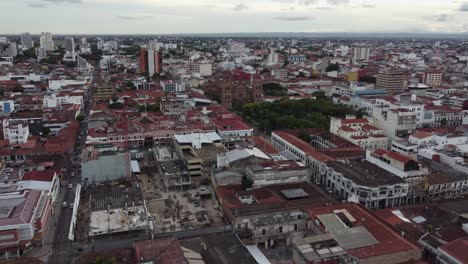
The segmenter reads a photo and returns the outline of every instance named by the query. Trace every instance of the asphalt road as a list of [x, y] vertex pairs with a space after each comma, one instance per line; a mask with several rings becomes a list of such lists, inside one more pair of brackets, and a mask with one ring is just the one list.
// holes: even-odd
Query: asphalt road
[[[72, 243], [68, 238], [72, 214], [72, 209], [67, 206], [66, 208], [61, 207], [63, 202], [67, 202], [69, 204], [74, 202], [76, 186], [81, 180], [80, 171], [80, 166], [76, 166], [74, 161], [73, 165], [63, 178], [61, 183], [62, 185], [60, 195], [56, 202], [60, 204], [60, 210], [54, 214], [54, 219], [56, 226], [54, 237], [54, 241], [52, 246], [52, 250], [47, 263], [58, 264], [72, 263], [73, 258], [79, 254], [72, 247]], [[88, 90], [88, 100], [84, 104], [85, 121], [80, 127], [80, 139], [75, 145], [72, 158], [74, 160], [79, 157], [86, 139], [87, 126], [85, 122], [88, 120], [92, 104], [93, 88], [94, 80], [96, 80], [96, 72], [94, 72], [91, 86]], [[73, 184], [73, 189], [68, 187], [69, 184]], [[71, 172], [75, 173], [74, 177], [71, 176]]]

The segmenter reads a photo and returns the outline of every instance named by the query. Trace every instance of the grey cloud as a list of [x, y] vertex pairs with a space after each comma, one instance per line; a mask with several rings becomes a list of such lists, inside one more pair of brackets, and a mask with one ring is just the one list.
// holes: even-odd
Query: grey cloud
[[280, 11], [294, 11], [295, 9], [296, 8], [292, 6], [288, 8], [281, 8]]
[[83, 3], [83, 0], [40, 0], [43, 1], [53, 3], [72, 3], [79, 4]]
[[323, 10], [333, 10], [333, 8], [325, 6], [319, 6], [321, 7], [317, 7], [316, 9]]
[[271, 18], [275, 20], [292, 21], [300, 21], [313, 20], [314, 18], [315, 17], [305, 16], [279, 16]]
[[361, 7], [366, 8], [375, 8], [376, 6], [376, 4], [364, 3], [366, 4], [362, 4]]
[[327, 0], [327, 3], [330, 5], [342, 5], [349, 4], [350, 2], [350, 0]]
[[459, 9], [459, 11], [466, 12], [468, 12], [468, 2], [465, 2], [464, 4], [463, 2]]
[[42, 8], [47, 6], [43, 3], [30, 3], [29, 2], [28, 7], [33, 8]]
[[317, 3], [319, 1], [317, 0], [300, 0], [299, 3], [301, 5], [307, 6], [313, 4]]
[[116, 17], [120, 18], [118, 19], [129, 20], [138, 20], [150, 18], [153, 16], [127, 16], [121, 15]]
[[232, 9], [235, 11], [243, 11], [248, 9], [248, 6], [243, 3], [241, 3], [237, 5]]
[[429, 16], [424, 17], [424, 19], [438, 22], [447, 22], [451, 17], [447, 14], [441, 14], [437, 15]]

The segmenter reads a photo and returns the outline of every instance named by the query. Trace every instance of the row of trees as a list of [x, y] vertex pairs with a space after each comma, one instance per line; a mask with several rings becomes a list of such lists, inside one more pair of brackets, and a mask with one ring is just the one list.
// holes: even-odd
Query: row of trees
[[286, 96], [288, 91], [288, 89], [277, 83], [264, 83], [263, 86], [264, 95], [269, 96]]
[[342, 104], [335, 104], [321, 93], [317, 93], [314, 99], [290, 100], [285, 98], [274, 102], [263, 102], [251, 103], [244, 106], [241, 113], [245, 120], [261, 130], [269, 132], [279, 129], [314, 128], [324, 128], [328, 130], [331, 116], [343, 118], [348, 114], [356, 113], [353, 108]]

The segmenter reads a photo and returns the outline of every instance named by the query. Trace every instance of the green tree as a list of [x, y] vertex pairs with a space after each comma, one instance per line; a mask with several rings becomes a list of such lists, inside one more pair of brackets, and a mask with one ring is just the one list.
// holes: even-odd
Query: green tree
[[241, 188], [244, 190], [246, 190], [252, 187], [253, 183], [254, 183], [252, 179], [246, 176], [243, 176], [241, 180]]
[[18, 84], [13, 88], [13, 92], [18, 93], [22, 93], [24, 90], [23, 86], [19, 84]]
[[300, 132], [298, 135], [298, 137], [306, 142], [311, 142], [312, 139], [310, 135], [304, 132]]
[[375, 85], [376, 81], [376, 77], [368, 75], [364, 76], [359, 79], [359, 81], [369, 83], [374, 83]]
[[263, 90], [265, 95], [270, 96], [286, 96], [287, 94], [288, 89], [277, 83], [266, 83], [262, 85]]
[[50, 135], [51, 131], [49, 127], [43, 127], [43, 131], [42, 132], [43, 136], [48, 137], [46, 136]]
[[76, 118], [76, 119], [78, 122], [82, 122], [85, 118], [86, 117], [82, 114], [79, 114]]
[[118, 264], [117, 260], [115, 256], [114, 256], [110, 258], [104, 258], [98, 257], [91, 263], [94, 264]]
[[326, 69], [326, 72], [337, 71], [339, 71], [339, 67], [340, 69], [339, 63], [335, 63], [333, 64], [329, 64]]

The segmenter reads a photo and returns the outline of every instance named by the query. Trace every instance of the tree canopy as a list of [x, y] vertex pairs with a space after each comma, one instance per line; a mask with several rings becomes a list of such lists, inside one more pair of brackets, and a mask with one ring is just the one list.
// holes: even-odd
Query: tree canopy
[[286, 98], [273, 102], [259, 102], [247, 104], [244, 106], [241, 113], [244, 119], [260, 129], [269, 132], [279, 129], [314, 128], [323, 128], [328, 129], [331, 116], [343, 118], [348, 114], [354, 113], [354, 108], [340, 104], [335, 104], [330, 100], [318, 93], [315, 99], [290, 100]]
[[287, 94], [288, 89], [277, 83], [266, 83], [261, 87], [263, 87], [264, 95], [269, 96], [286, 96]]
[[326, 69], [326, 72], [337, 71], [338, 71], [340, 67], [339, 64], [340, 63], [333, 63], [335, 64], [331, 63], [333, 64], [329, 64]]

